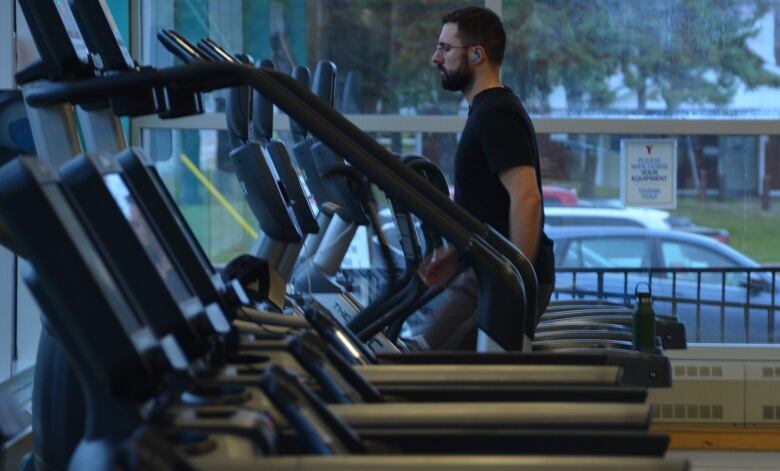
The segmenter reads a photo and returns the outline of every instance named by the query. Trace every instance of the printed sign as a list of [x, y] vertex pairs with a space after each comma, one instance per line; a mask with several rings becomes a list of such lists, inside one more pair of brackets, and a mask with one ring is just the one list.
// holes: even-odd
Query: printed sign
[[621, 143], [621, 200], [624, 207], [676, 208], [677, 198], [677, 156], [676, 147], [677, 141], [673, 139], [623, 139]]

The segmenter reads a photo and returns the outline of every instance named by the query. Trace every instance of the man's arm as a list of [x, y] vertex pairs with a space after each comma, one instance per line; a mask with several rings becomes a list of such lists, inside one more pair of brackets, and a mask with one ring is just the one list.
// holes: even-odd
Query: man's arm
[[533, 264], [538, 249], [541, 218], [542, 197], [538, 189], [535, 170], [532, 166], [523, 165], [511, 168], [500, 173], [499, 178], [510, 196], [509, 223], [509, 234], [512, 241]]

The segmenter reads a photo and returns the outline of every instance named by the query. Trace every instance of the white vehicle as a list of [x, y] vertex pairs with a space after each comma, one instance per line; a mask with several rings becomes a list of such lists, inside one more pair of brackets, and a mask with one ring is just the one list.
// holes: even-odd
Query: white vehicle
[[599, 227], [611, 226], [632, 227], [638, 227], [652, 229], [668, 229], [673, 228], [669, 222], [670, 212], [649, 208], [606, 208], [559, 206], [557, 207], [545, 207], [545, 225], [552, 227], [590, 226]]

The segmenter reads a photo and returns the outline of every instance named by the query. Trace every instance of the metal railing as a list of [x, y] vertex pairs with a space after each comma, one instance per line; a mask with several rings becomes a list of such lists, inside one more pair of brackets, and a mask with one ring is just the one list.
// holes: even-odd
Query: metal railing
[[[604, 299], [620, 301], [630, 305], [634, 297], [634, 289], [637, 283], [646, 282], [650, 285], [657, 312], [674, 316], [685, 322], [690, 342], [780, 343], [780, 322], [776, 322], [778, 293], [777, 275], [780, 267], [760, 267], [756, 268], [734, 267], [730, 268], [592, 268], [558, 269], [554, 299]], [[741, 314], [741, 327], [733, 321]]]

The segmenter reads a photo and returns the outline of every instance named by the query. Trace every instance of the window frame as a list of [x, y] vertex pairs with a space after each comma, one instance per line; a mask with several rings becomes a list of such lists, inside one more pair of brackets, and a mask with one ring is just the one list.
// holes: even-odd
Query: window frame
[[[558, 133], [581, 134], [662, 135], [717, 135], [742, 136], [780, 135], [780, 120], [758, 119], [684, 119], [666, 118], [662, 119], [638, 118], [625, 119], [613, 118], [552, 118], [531, 114], [536, 134], [553, 134]], [[392, 115], [349, 114], [344, 116], [366, 132], [415, 132], [438, 133], [460, 133], [466, 121], [466, 116], [440, 115], [420, 115], [414, 116]], [[190, 129], [207, 128], [225, 130], [225, 113], [213, 112], [170, 120], [163, 120], [156, 116], [145, 116], [133, 120], [137, 128], [169, 128]], [[289, 130], [289, 118], [284, 114], [275, 115], [274, 127], [278, 130]]]
[[[614, 134], [640, 136], [724, 135], [733, 136], [756, 136], [764, 140], [767, 136], [780, 135], [780, 119], [693, 116], [633, 117], [605, 114], [598, 114], [564, 117], [531, 114], [537, 134]], [[366, 132], [460, 133], [465, 123], [466, 116], [444, 115], [378, 115], [358, 114], [345, 117]], [[162, 120], [156, 116], [150, 116], [132, 119], [130, 138], [132, 145], [141, 145], [144, 129], [209, 129], [222, 130], [226, 129], [224, 113], [205, 113], [200, 115], [171, 120]], [[134, 57], [139, 57], [143, 40], [141, 32], [143, 14], [140, 0], [131, 0], [131, 37], [129, 43]], [[274, 130], [287, 132], [290, 128], [289, 119], [284, 113], [274, 118]], [[484, 5], [502, 16], [503, 0], [484, 0]], [[655, 240], [650, 240], [651, 262], [659, 258], [660, 247]], [[718, 346], [733, 349], [750, 349], [750, 346]], [[760, 154], [759, 166], [763, 172], [764, 155]], [[770, 191], [773, 196], [780, 196], [780, 190]]]

